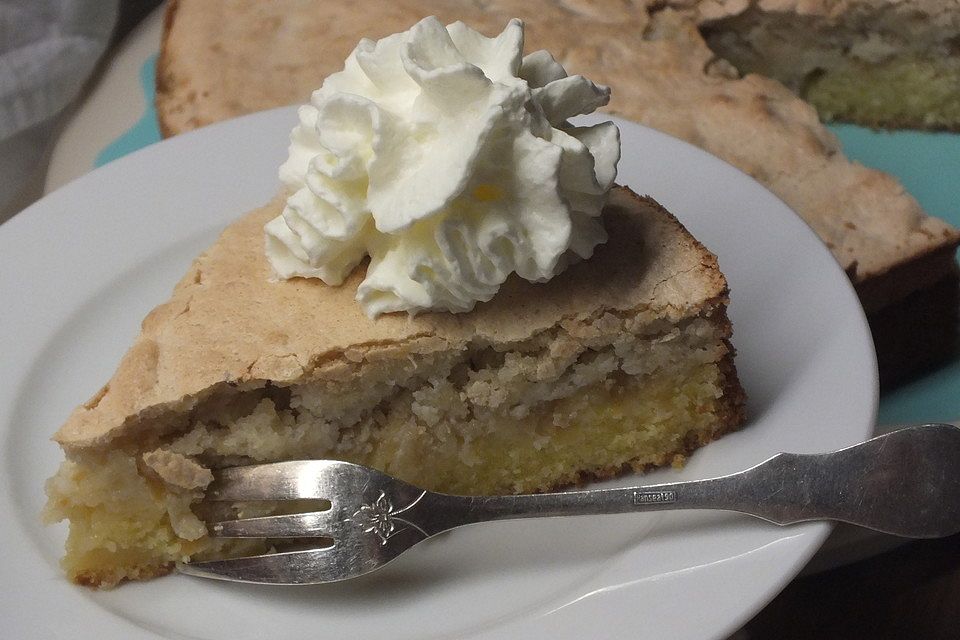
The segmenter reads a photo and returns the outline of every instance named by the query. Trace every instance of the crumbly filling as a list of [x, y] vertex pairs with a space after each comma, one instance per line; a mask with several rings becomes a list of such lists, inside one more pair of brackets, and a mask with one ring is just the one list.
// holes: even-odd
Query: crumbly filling
[[[140, 441], [117, 442], [111, 450], [74, 452], [48, 484], [47, 520], [71, 520], [64, 567], [74, 581], [102, 586], [166, 573], [174, 562], [192, 556], [264, 549], [262, 541], [211, 541], [195, 511], [213, 467], [301, 458], [336, 458], [370, 465], [426, 488], [455, 493], [494, 493], [543, 490], [579, 481], [583, 473], [607, 476], [627, 465], [637, 469], [670, 463], [679, 455], [716, 437], [715, 430], [732, 426], [721, 420], [725, 374], [720, 364], [729, 350], [717, 325], [704, 317], [642, 337], [621, 333], [622, 322], [611, 319], [607, 332], [596, 327], [589, 335], [540, 337], [506, 352], [485, 345], [463, 352], [446, 352], [374, 363], [356, 362], [364, 371], [361, 385], [326, 378], [288, 388], [266, 387], [246, 392], [226, 403], [216, 399], [199, 408], [186, 430]], [[252, 506], [236, 505], [249, 513]]]

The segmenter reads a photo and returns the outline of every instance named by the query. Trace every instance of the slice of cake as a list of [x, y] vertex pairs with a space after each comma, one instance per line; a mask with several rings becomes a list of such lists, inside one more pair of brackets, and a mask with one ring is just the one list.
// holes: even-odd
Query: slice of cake
[[714, 257], [656, 202], [616, 187], [603, 214], [610, 240], [591, 257], [542, 285], [511, 277], [492, 300], [465, 314], [385, 315], [370, 321], [353, 297], [364, 272], [355, 272], [341, 288], [302, 278], [274, 282], [263, 249], [263, 226], [283, 209], [279, 200], [240, 219], [195, 263], [168, 300], [148, 315], [140, 335], [107, 385], [74, 413], [56, 435], [68, 458], [48, 486], [47, 518], [71, 521], [64, 566], [71, 580], [102, 587], [168, 573], [176, 560], [235, 550], [207, 537], [205, 526], [192, 509], [212, 477], [208, 469], [238, 464], [306, 458], [337, 458], [369, 465], [431, 490], [473, 494], [547, 490], [630, 470], [670, 464], [743, 423], [743, 394], [734, 369], [726, 283]]
[[[740, 168], [770, 189], [801, 215], [831, 250], [854, 283], [874, 331], [883, 384], [890, 384], [952, 354], [956, 341], [958, 284], [954, 256], [960, 233], [942, 220], [929, 216], [895, 178], [846, 159], [836, 138], [822, 125], [815, 110], [781, 82], [756, 74], [743, 75], [708, 46], [700, 31], [702, 25], [715, 45], [726, 23], [716, 20], [736, 14], [784, 17], [776, 23], [787, 29], [801, 12], [805, 23], [828, 24], [823, 3], [785, 4], [783, 9], [757, 3], [688, 0], [625, 2], [617, 0], [495, 0], [479, 3], [468, 0], [415, 0], [306, 3], [299, 0], [177, 0], [169, 3], [157, 75], [157, 109], [162, 132], [168, 136], [252, 111], [305, 101], [321, 79], [339, 68], [340, 62], [360, 37], [380, 37], [433, 13], [445, 21], [461, 19], [489, 33], [499, 29], [513, 15], [526, 20], [530, 45], [551, 50], [566, 67], [612, 87], [614, 94], [608, 110], [688, 141]], [[943, 27], [914, 18], [900, 26], [897, 17], [912, 12], [944, 19], [957, 13], [941, 4], [861, 2], [837, 5], [837, 15], [852, 18], [856, 6], [871, 15], [886, 12], [891, 20], [869, 27], [861, 37], [876, 45], [874, 34], [924, 28], [931, 38], [909, 44], [932, 52], [950, 45]], [[819, 50], [834, 48], [826, 26], [815, 31], [824, 38], [802, 40], [807, 54], [791, 57], [798, 65]], [[860, 91], [837, 75], [840, 90]], [[886, 74], [896, 75], [899, 62], [891, 61]], [[953, 55], [941, 57], [943, 64], [952, 64]], [[908, 74], [906, 80], [919, 82], [921, 77]]]
[[[624, 471], [681, 462], [687, 453], [742, 424], [743, 396], [733, 364], [726, 282], [712, 256], [663, 207], [614, 184], [620, 151], [619, 131], [612, 122], [577, 127], [568, 120], [607, 104], [611, 89], [571, 75], [545, 50], [523, 55], [524, 25], [511, 19], [499, 35], [489, 39], [460, 21], [447, 25], [432, 17], [378, 41], [363, 39], [298, 112], [287, 160], [279, 169], [285, 195], [230, 226], [143, 324], [143, 331], [105, 388], [73, 413], [56, 436], [68, 459], [48, 485], [48, 518], [71, 520], [64, 567], [76, 582], [100, 586], [167, 573], [175, 561], [267, 549], [267, 541], [214, 541], [207, 537], [204, 518], [212, 515], [201, 501], [215, 467], [296, 459], [337, 458], [372, 466], [426, 489], [469, 495], [542, 491]], [[264, 513], [281, 505], [228, 505], [228, 511]]]
[[813, 104], [825, 120], [845, 120], [873, 126], [960, 130], [960, 4], [946, 0], [934, 1], [857, 0], [846, 2], [778, 0], [757, 3], [704, 1], [697, 4], [701, 11], [701, 28], [710, 47], [744, 73], [756, 73], [775, 78]]

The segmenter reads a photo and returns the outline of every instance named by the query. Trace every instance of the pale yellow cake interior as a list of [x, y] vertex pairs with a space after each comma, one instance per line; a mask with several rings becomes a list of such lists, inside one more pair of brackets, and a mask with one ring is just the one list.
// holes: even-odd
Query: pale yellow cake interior
[[802, 88], [801, 96], [815, 105], [824, 119], [850, 121], [873, 125], [899, 123], [936, 128], [960, 128], [960, 58], [936, 59], [917, 57], [903, 57], [872, 65], [850, 61], [829, 70], [812, 74]]

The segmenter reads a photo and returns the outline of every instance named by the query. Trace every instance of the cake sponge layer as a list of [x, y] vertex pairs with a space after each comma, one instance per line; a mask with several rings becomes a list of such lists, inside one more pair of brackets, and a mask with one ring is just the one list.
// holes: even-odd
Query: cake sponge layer
[[788, 1], [778, 4], [752, 4], [740, 12], [701, 25], [710, 48], [737, 67], [742, 74], [756, 73], [775, 78], [813, 104], [824, 120], [843, 120], [871, 126], [947, 129], [960, 129], [960, 7], [946, 3], [888, 2], [884, 0], [861, 0], [837, 10], [828, 3], [804, 6]]

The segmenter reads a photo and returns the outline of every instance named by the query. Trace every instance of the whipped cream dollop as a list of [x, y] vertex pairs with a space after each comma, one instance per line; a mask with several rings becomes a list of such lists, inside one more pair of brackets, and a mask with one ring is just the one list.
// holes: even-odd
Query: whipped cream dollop
[[567, 120], [608, 103], [610, 91], [580, 76], [571, 76], [544, 50], [523, 57], [523, 24], [513, 19], [496, 38], [488, 38], [460, 22], [445, 26], [435, 18], [426, 18], [409, 30], [375, 42], [363, 39], [347, 59], [344, 70], [328, 77], [299, 113], [299, 123], [292, 132], [288, 158], [279, 171], [290, 194], [282, 214], [265, 225], [267, 257], [279, 278], [314, 277], [338, 286], [365, 257], [371, 259], [356, 297], [370, 318], [386, 312], [438, 310], [464, 312], [493, 297], [511, 272], [531, 281], [548, 281], [574, 259], [586, 259], [607, 238], [599, 216], [614, 179], [620, 154], [619, 132], [612, 122], [579, 128]]

